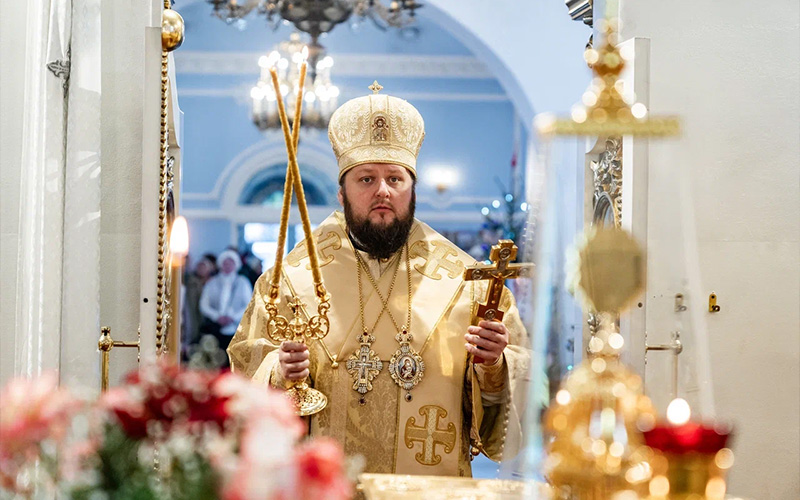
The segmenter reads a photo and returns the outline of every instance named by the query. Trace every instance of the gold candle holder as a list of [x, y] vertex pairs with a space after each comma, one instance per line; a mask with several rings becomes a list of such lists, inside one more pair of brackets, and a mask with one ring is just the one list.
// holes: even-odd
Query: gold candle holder
[[98, 341], [98, 346], [101, 356], [101, 391], [104, 392], [108, 389], [109, 383], [110, 350], [114, 347], [135, 347], [137, 350], [137, 364], [140, 359], [140, 331], [137, 331], [137, 342], [129, 342], [113, 340], [111, 336], [111, 329], [107, 326], [101, 327], [101, 335]]
[[[313, 236], [299, 168], [296, 155], [302, 114], [303, 92], [307, 68], [307, 64], [303, 62], [300, 68], [299, 86], [296, 101], [293, 127], [289, 126], [276, 70], [272, 67], [270, 72], [277, 101], [288, 158], [288, 162], [275, 263], [270, 280], [270, 287], [265, 306], [268, 317], [267, 324], [267, 334], [272, 341], [278, 343], [285, 341], [301, 342], [307, 345], [314, 340], [320, 340], [326, 336], [330, 327], [328, 312], [330, 308], [330, 296], [324, 286], [318, 260], [316, 241]], [[278, 312], [279, 296], [279, 283], [282, 270], [284, 245], [288, 229], [288, 219], [293, 190], [296, 195], [309, 256], [314, 284], [314, 290], [317, 301], [317, 315], [310, 317], [297, 295], [288, 304], [293, 314], [290, 320]], [[300, 416], [312, 415], [324, 409], [327, 404], [327, 397], [319, 391], [312, 388], [304, 381], [288, 382], [286, 393], [295, 406]]]
[[[650, 499], [689, 500], [724, 500], [726, 491], [726, 476], [734, 461], [734, 455], [728, 445], [732, 432], [730, 427], [723, 425], [702, 423], [689, 420], [689, 406], [682, 400], [674, 400], [667, 412], [668, 422], [659, 422], [643, 432], [644, 439], [648, 447], [653, 450], [653, 456], [650, 461], [654, 475], [649, 483]], [[674, 415], [682, 416], [678, 410], [683, 410], [686, 421], [674, 421]], [[674, 405], [677, 410], [670, 416]]]
[[694, 453], [684, 454], [674, 454], [670, 453], [657, 456], [652, 461], [654, 476], [649, 485], [651, 499], [662, 498], [672, 500], [724, 500], [726, 492], [726, 479], [727, 469], [733, 464], [733, 453], [726, 448], [715, 454]]

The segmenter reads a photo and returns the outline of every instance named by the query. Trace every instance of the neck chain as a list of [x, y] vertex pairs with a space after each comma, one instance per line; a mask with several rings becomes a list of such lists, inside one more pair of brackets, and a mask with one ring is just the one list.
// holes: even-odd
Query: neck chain
[[[371, 348], [375, 340], [371, 332], [377, 325], [382, 315], [383, 311], [387, 311], [391, 320], [398, 332], [395, 339], [401, 344], [389, 362], [389, 371], [396, 384], [406, 391], [405, 400], [412, 401], [411, 390], [421, 381], [424, 371], [424, 363], [421, 356], [411, 345], [413, 338], [410, 333], [412, 297], [410, 261], [408, 243], [404, 246], [406, 266], [408, 300], [406, 324], [400, 326], [388, 306], [399, 265], [399, 259], [386, 299], [382, 295], [372, 274], [359, 254], [354, 250], [357, 262], [360, 311], [362, 330], [359, 340], [360, 346], [347, 361], [347, 369], [354, 379], [353, 389], [361, 395], [359, 401], [362, 405], [366, 403], [366, 393], [372, 390], [372, 380], [379, 374], [384, 364]], [[361, 274], [362, 266], [366, 271], [369, 279], [382, 304], [383, 308], [371, 330], [367, 330], [364, 317], [364, 306]]]
[[[395, 327], [399, 331], [407, 328], [404, 326], [400, 326], [396, 320], [392, 312], [388, 307], [388, 303], [392, 293], [396, 277], [399, 269], [400, 259], [398, 258], [394, 273], [385, 301], [372, 274], [360, 254], [356, 251], [358, 285], [359, 289], [359, 301], [362, 332], [373, 332], [384, 311], [386, 311]], [[383, 305], [381, 312], [370, 330], [366, 330], [361, 276], [362, 268], [365, 270], [369, 280], [380, 300]], [[406, 244], [405, 249], [407, 272], [408, 299], [407, 300], [408, 307], [407, 314], [407, 320], [405, 324], [410, 330], [411, 318], [411, 305], [412, 301], [411, 284], [411, 278], [409, 262], [408, 248]]]

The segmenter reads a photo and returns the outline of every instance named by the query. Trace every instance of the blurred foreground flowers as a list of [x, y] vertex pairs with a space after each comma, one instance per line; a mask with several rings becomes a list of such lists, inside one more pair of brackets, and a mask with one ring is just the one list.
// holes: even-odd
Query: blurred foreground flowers
[[3, 493], [25, 498], [50, 498], [58, 493], [69, 498], [236, 500], [345, 499], [352, 496], [352, 485], [345, 476], [342, 447], [330, 440], [304, 440], [305, 425], [295, 414], [290, 402], [279, 392], [232, 374], [180, 369], [168, 364], [153, 364], [128, 376], [125, 385], [108, 391], [97, 402], [88, 402], [59, 387], [55, 375], [11, 380], [0, 394], [0, 487]]

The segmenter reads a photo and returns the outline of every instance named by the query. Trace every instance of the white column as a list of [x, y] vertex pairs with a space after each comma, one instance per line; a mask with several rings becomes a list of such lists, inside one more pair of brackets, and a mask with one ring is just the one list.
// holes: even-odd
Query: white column
[[100, 120], [101, 96], [101, 79], [100, 0], [72, 0], [72, 19], [71, 64], [68, 105], [64, 213], [61, 345], [61, 382], [73, 385], [80, 385], [98, 391], [100, 384], [97, 344], [99, 335], [101, 187]]
[[67, 66], [70, 23], [69, 1], [65, 0], [33, 0], [28, 3], [26, 63], [24, 69], [25, 84], [23, 126], [24, 141], [21, 156], [20, 207], [16, 301], [15, 348], [14, 372], [18, 375], [33, 376], [47, 370], [57, 370], [60, 365], [63, 231], [65, 156], [65, 97], [63, 85], [65, 78], [58, 76], [58, 65]]
[[17, 71], [0, 71], [0, 167], [0, 333], [0, 385], [13, 376], [15, 368], [16, 287], [19, 228], [20, 179], [22, 170], [20, 163], [23, 140], [22, 127], [25, 80], [23, 71], [26, 59], [26, 33], [27, 3], [0, 2], [0, 60], [6, 68], [17, 68]]

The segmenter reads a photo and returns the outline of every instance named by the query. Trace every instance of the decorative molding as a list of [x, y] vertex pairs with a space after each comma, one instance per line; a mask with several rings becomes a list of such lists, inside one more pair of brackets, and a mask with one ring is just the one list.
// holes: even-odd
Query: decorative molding
[[[507, 94], [485, 93], [419, 92], [393, 92], [392, 95], [412, 102], [427, 101], [456, 102], [511, 102]], [[241, 85], [221, 88], [190, 88], [182, 87], [178, 89], [179, 97], [233, 98], [244, 104], [250, 102], [250, 91], [252, 84]], [[363, 92], [345, 87], [341, 89], [343, 100], [365, 94]]]
[[[472, 56], [406, 55], [380, 54], [337, 54], [335, 58], [334, 77], [360, 77], [379, 78], [394, 77], [419, 78], [495, 79], [495, 77], [483, 62]], [[175, 54], [176, 66], [179, 73], [196, 74], [251, 75], [258, 74], [258, 61], [264, 52], [230, 52], [182, 51]]]
[[[286, 162], [286, 149], [282, 142], [272, 143], [265, 141], [260, 141], [248, 147], [235, 156], [223, 169], [210, 192], [182, 192], [182, 199], [189, 201], [221, 201], [229, 206], [234, 206], [245, 183], [260, 170], [273, 165]], [[308, 163], [333, 172], [338, 172], [338, 167], [329, 145], [314, 141], [305, 139], [298, 151], [298, 160], [302, 163]]]
[[[260, 141], [242, 151], [227, 164], [217, 178], [214, 186], [210, 192], [181, 192], [181, 200], [191, 202], [218, 202], [221, 209], [205, 209], [185, 207], [181, 211], [189, 210], [193, 213], [204, 213], [215, 214], [210, 218], [229, 218], [229, 214], [249, 208], [238, 204], [241, 194], [249, 180], [259, 172], [268, 167], [285, 162], [286, 152], [283, 144]], [[312, 175], [326, 177], [322, 185], [337, 186], [338, 167], [325, 135], [321, 137], [324, 141], [304, 140], [298, 152], [298, 158], [301, 163], [314, 166]], [[479, 207], [490, 205], [495, 198], [486, 196], [435, 194], [417, 196], [418, 206], [430, 206], [433, 214], [439, 211], [445, 215], [445, 210], [457, 206], [474, 206], [475, 214], [480, 214]], [[439, 216], [433, 215], [432, 220]]]

